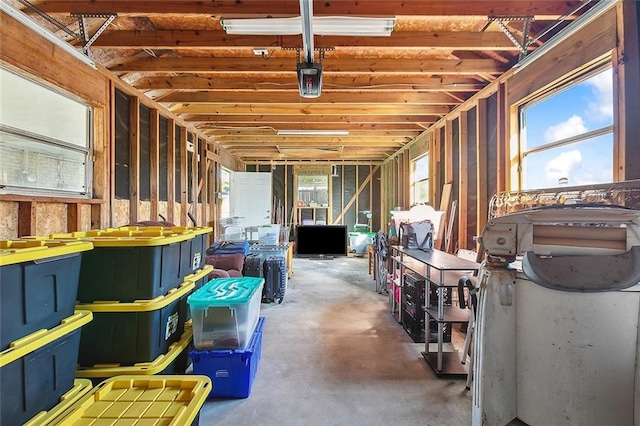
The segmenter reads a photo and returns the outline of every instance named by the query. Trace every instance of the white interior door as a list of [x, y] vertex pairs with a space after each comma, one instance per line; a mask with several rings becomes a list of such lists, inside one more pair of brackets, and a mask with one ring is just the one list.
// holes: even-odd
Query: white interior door
[[271, 223], [271, 194], [272, 192], [271, 173], [255, 172], [233, 172], [231, 176], [230, 194], [231, 212], [231, 216], [245, 218], [243, 222], [244, 226], [257, 226]]

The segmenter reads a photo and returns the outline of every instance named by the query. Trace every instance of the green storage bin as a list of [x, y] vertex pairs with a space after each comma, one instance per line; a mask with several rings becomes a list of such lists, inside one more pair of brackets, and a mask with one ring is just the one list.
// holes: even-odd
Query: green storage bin
[[191, 314], [194, 340], [194, 345], [197, 350], [220, 349], [246, 349], [259, 318], [262, 289], [265, 279], [257, 277], [238, 277], [236, 278], [220, 278], [212, 280], [187, 298]]

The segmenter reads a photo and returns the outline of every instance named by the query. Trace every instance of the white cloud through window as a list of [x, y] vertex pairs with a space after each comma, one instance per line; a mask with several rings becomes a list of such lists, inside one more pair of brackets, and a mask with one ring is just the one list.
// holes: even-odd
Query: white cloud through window
[[544, 138], [546, 142], [553, 142], [584, 133], [588, 130], [583, 118], [577, 115], [573, 115], [567, 120], [558, 124], [548, 127], [544, 133]]
[[577, 185], [575, 173], [580, 167], [583, 159], [580, 150], [572, 150], [563, 152], [559, 155], [546, 163], [545, 168], [545, 174], [547, 182], [554, 184], [558, 184], [560, 178], [567, 178], [570, 185]]

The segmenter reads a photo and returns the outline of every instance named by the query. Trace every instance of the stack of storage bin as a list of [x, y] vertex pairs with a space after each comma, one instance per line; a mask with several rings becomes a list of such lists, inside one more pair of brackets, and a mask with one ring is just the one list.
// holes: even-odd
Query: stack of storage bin
[[58, 412], [65, 407], [63, 403], [90, 391], [91, 383], [85, 380], [74, 380], [80, 342], [81, 328], [92, 320], [92, 313], [75, 309], [79, 273], [82, 256], [93, 248], [91, 243], [76, 241], [13, 240], [0, 242], [0, 425], [22, 424], [40, 416], [44, 412]]
[[249, 396], [251, 388], [261, 356], [262, 338], [264, 319], [259, 316], [262, 290], [264, 279], [256, 277], [242, 277], [238, 278], [221, 278], [212, 280], [199, 290], [189, 296], [188, 301], [192, 314], [194, 348], [188, 352], [193, 362], [193, 373], [209, 376], [214, 383], [209, 398], [245, 398]]
[[187, 367], [187, 347], [191, 339], [191, 329], [185, 325], [189, 316], [186, 298], [193, 290], [204, 283], [212, 268], [203, 264], [206, 245], [206, 234], [212, 228], [140, 228], [131, 227], [70, 234], [69, 236], [93, 243], [94, 249], [82, 259], [78, 293], [78, 308], [94, 312], [94, 321], [82, 331], [78, 361], [79, 367], [76, 375], [94, 380], [126, 374], [182, 374]]

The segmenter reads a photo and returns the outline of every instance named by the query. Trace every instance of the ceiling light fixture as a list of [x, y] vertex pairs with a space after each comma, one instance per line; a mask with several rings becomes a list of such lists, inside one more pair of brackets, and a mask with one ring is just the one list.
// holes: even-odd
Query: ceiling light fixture
[[[332, 16], [325, 16], [321, 17], [313, 17], [311, 21], [314, 35], [351, 36], [390, 36], [395, 25], [395, 18], [379, 18]], [[227, 34], [248, 35], [297, 35], [303, 33], [303, 26], [302, 17], [282, 18], [234, 19], [222, 19], [222, 25]]]
[[278, 130], [276, 135], [285, 136], [295, 135], [302, 136], [315, 136], [319, 135], [330, 136], [349, 136], [349, 130]]

